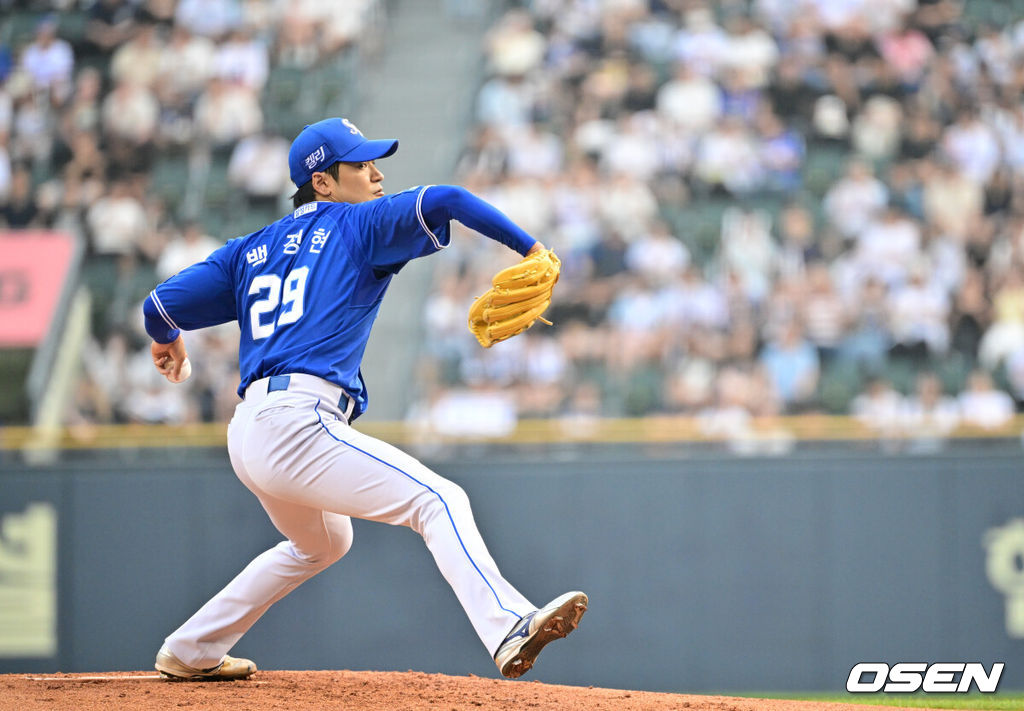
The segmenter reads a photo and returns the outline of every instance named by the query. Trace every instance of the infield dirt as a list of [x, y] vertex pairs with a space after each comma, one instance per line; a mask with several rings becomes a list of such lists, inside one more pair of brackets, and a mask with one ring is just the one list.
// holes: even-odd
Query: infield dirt
[[545, 683], [407, 672], [297, 671], [261, 671], [249, 680], [236, 682], [169, 682], [160, 680], [154, 672], [109, 672], [92, 674], [0, 675], [0, 711], [163, 711], [174, 708], [189, 711], [310, 711], [345, 710], [471, 711], [475, 709], [503, 711], [659, 711], [684, 709], [691, 711], [848, 711], [893, 710], [889, 707], [800, 701], [687, 695], [553, 685]]

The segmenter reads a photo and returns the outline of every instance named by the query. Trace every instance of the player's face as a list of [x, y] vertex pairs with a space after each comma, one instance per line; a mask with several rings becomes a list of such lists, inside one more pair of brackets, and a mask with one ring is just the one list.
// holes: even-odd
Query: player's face
[[323, 174], [331, 190], [330, 197], [333, 201], [351, 203], [365, 202], [381, 197], [384, 193], [381, 183], [383, 175], [376, 166], [374, 161], [354, 163], [342, 162], [339, 167], [338, 180], [333, 180], [329, 174]]

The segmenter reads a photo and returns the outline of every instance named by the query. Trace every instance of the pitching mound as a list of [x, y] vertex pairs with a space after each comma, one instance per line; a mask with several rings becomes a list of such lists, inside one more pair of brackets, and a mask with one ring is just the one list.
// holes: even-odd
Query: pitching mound
[[564, 686], [531, 682], [408, 672], [290, 671], [259, 671], [251, 680], [235, 682], [168, 682], [149, 672], [119, 672], [95, 674], [0, 675], [0, 709], [22, 711], [88, 711], [192, 709], [204, 711], [263, 711], [268, 710], [309, 711], [327, 709], [363, 710], [462, 711], [473, 709], [520, 711], [661, 711], [687, 709], [694, 711], [865, 711], [873, 709], [892, 711], [892, 707], [687, 695]]

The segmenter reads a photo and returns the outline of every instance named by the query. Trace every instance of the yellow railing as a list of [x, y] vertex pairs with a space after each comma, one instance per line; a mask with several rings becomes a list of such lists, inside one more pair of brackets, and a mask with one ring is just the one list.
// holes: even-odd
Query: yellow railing
[[[910, 438], [922, 434], [896, 429], [881, 430], [868, 427], [855, 418], [842, 416], [802, 415], [753, 419], [740, 431], [710, 432], [698, 418], [679, 416], [660, 416], [643, 418], [578, 420], [534, 419], [520, 420], [513, 431], [499, 436], [469, 436], [449, 435], [402, 422], [362, 421], [356, 423], [356, 430], [398, 445], [437, 443], [540, 444], [555, 443], [672, 443], [734, 441], [861, 441], [888, 438]], [[139, 424], [80, 426], [46, 430], [29, 427], [0, 427], [0, 451], [31, 449], [112, 449], [186, 447], [223, 447], [226, 439], [226, 423], [178, 425], [149, 425]], [[1004, 426], [994, 429], [961, 427], [949, 436], [956, 438], [1020, 438], [1024, 432], [1024, 416], [1017, 416]]]

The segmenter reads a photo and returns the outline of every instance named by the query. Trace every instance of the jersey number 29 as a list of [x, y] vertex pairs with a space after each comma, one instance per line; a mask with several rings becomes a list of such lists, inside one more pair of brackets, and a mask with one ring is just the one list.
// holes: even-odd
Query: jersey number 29
[[[275, 328], [297, 322], [303, 314], [304, 294], [309, 267], [304, 266], [292, 270], [283, 281], [283, 295], [282, 291], [282, 279], [273, 273], [256, 276], [250, 284], [249, 295], [266, 295], [253, 303], [250, 309], [250, 320], [253, 341], [268, 337], [274, 332]], [[280, 311], [276, 317], [264, 322], [263, 315], [275, 313], [280, 305]]]

